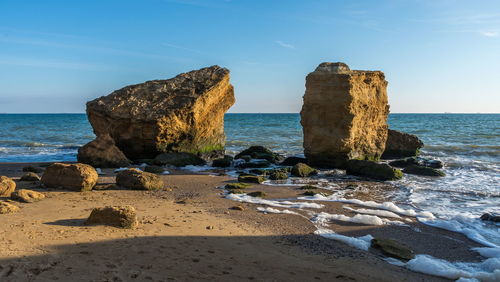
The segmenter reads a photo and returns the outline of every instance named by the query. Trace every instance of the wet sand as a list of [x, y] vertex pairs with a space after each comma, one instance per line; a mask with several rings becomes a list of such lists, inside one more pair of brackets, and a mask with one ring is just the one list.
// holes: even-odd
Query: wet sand
[[[227, 176], [202, 175], [178, 171], [164, 177], [165, 189], [161, 191], [97, 190], [86, 192], [72, 192], [41, 188], [39, 184], [17, 181], [25, 164], [0, 164], [0, 174], [15, 178], [19, 188], [33, 189], [44, 193], [47, 199], [31, 204], [16, 203], [21, 209], [18, 213], [0, 215], [0, 281], [198, 281], [202, 280], [233, 281], [249, 280], [262, 281], [440, 281], [445, 279], [417, 273], [386, 263], [378, 250], [363, 251], [334, 240], [326, 239], [313, 234], [316, 229], [307, 218], [295, 215], [279, 214], [264, 214], [255, 210], [259, 205], [235, 202], [224, 198], [219, 187], [234, 180]], [[413, 220], [411, 227], [363, 225], [343, 222], [334, 222], [329, 226], [338, 233], [350, 236], [360, 236], [371, 234], [375, 237], [392, 238], [404, 243], [419, 254], [427, 254], [452, 261], [480, 261], [480, 256], [469, 249], [479, 245], [469, 240], [463, 235], [423, 225]], [[93, 208], [109, 205], [133, 205], [137, 210], [140, 223], [137, 229], [127, 230], [105, 226], [86, 226], [82, 224]], [[269, 198], [281, 198], [294, 197], [303, 192], [289, 187], [254, 185], [247, 191], [265, 191]], [[324, 203], [325, 207], [322, 211], [352, 215], [341, 203]], [[114, 184], [114, 173], [110, 170], [102, 170], [107, 174], [99, 176], [99, 184]], [[235, 205], [241, 205], [245, 210], [231, 210]]]

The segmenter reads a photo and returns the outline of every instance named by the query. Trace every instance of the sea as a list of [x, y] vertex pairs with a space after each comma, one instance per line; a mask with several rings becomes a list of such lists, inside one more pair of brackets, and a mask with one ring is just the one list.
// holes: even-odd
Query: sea
[[[389, 114], [389, 128], [417, 135], [425, 144], [422, 153], [423, 157], [442, 160], [445, 164], [444, 170], [447, 176], [438, 178], [405, 175], [403, 180], [393, 182], [399, 188], [389, 195], [391, 201], [420, 210], [432, 212], [437, 217], [462, 224], [460, 228], [485, 229], [485, 233], [479, 232], [489, 241], [500, 247], [500, 235], [498, 225], [487, 226], [476, 220], [485, 212], [500, 214], [500, 114]], [[0, 114], [0, 162], [36, 162], [75, 161], [78, 147], [94, 139], [94, 134], [85, 114]], [[228, 154], [235, 154], [251, 145], [263, 145], [286, 156], [302, 155], [303, 151], [302, 146], [302, 131], [299, 114], [225, 114], [225, 130], [227, 138], [226, 149]]]

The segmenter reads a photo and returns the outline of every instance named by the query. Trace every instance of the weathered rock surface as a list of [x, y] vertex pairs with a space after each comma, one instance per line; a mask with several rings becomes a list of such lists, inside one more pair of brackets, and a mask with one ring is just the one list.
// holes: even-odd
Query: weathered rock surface
[[77, 158], [78, 162], [88, 164], [94, 167], [103, 168], [110, 168], [125, 167], [131, 164], [127, 158], [119, 148], [115, 146], [114, 140], [107, 134], [104, 134], [99, 136], [94, 140], [79, 148]]
[[39, 175], [33, 172], [27, 172], [21, 176], [20, 181], [40, 181], [41, 179]]
[[171, 79], [148, 81], [140, 84], [128, 86], [114, 92], [107, 96], [101, 97], [87, 103], [87, 114], [96, 136], [110, 135], [119, 149], [130, 159], [153, 158], [160, 153], [170, 151], [189, 152], [202, 155], [217, 155], [222, 152], [225, 144], [224, 125], [224, 114], [235, 102], [233, 86], [229, 82], [229, 70], [217, 66], [213, 66], [181, 74]]
[[433, 168], [424, 166], [416, 165], [410, 165], [403, 170], [404, 173], [411, 174], [426, 176], [440, 176], [442, 177], [446, 175], [443, 171]]
[[272, 152], [271, 150], [265, 147], [261, 146], [252, 146], [244, 150], [235, 156], [235, 159], [241, 159], [239, 158], [245, 159], [244, 156], [248, 156], [252, 159], [264, 159], [271, 163], [277, 163], [283, 161], [283, 157], [280, 154]]
[[295, 157], [291, 156], [293, 157], [288, 157], [283, 160], [280, 164], [280, 165], [285, 166], [293, 166], [299, 163], [303, 163], [307, 164], [307, 159], [305, 158], [299, 157]]
[[203, 165], [206, 163], [203, 159], [196, 155], [191, 153], [183, 152], [169, 152], [160, 154], [154, 159], [153, 163], [160, 165], [171, 165], [175, 166], [180, 167], [188, 165]]
[[371, 247], [382, 250], [382, 252], [389, 256], [393, 257], [407, 261], [413, 259], [415, 256], [413, 251], [407, 247], [394, 240], [390, 239], [380, 238], [376, 238], [371, 240]]
[[96, 184], [98, 179], [98, 175], [95, 169], [90, 165], [78, 163], [74, 164], [55, 163], [46, 168], [41, 180], [44, 185], [48, 187], [59, 188], [75, 191], [90, 191]]
[[233, 157], [226, 155], [222, 158], [221, 158], [213, 160], [212, 165], [214, 167], [230, 167], [232, 163], [233, 159]]
[[12, 192], [14, 191], [16, 187], [16, 183], [13, 180], [6, 176], [0, 176], [0, 197], [10, 197]]
[[39, 201], [45, 198], [45, 195], [42, 193], [30, 190], [24, 189], [19, 189], [21, 190], [14, 191], [11, 195], [11, 199], [17, 201], [28, 203], [31, 203]]
[[163, 179], [159, 176], [155, 174], [141, 171], [137, 169], [128, 169], [118, 173], [116, 177], [116, 181], [117, 185], [123, 187], [131, 189], [142, 190], [158, 190], [163, 188], [164, 184]]
[[321, 167], [344, 167], [348, 159], [378, 160], [384, 151], [387, 137], [387, 119], [389, 108], [386, 88], [388, 84], [383, 73], [379, 71], [364, 71], [350, 70], [348, 66], [342, 63], [322, 63], [306, 77], [306, 89], [304, 97], [304, 102], [301, 112], [301, 122], [304, 134], [304, 153], [310, 165]]
[[303, 163], [299, 163], [295, 165], [294, 165], [291, 170], [291, 174], [294, 176], [301, 177], [306, 177], [314, 175], [318, 173], [319, 172], [315, 169]]
[[389, 129], [385, 149], [382, 155], [382, 159], [386, 159], [401, 158], [417, 156], [419, 153], [420, 148], [424, 147], [424, 143], [415, 135], [410, 134], [394, 130]]
[[362, 160], [350, 160], [347, 162], [346, 173], [348, 174], [367, 177], [375, 179], [384, 181], [389, 180], [394, 180], [401, 179], [403, 175], [402, 170], [392, 168], [391, 166], [387, 164], [370, 161]]
[[246, 174], [242, 174], [238, 176], [238, 180], [239, 182], [248, 183], [254, 183], [259, 184], [265, 181], [265, 178], [261, 176], [252, 175]]
[[136, 209], [131, 206], [127, 205], [125, 206], [111, 206], [100, 208], [94, 208], [85, 223], [87, 225], [106, 225], [118, 227], [123, 228], [135, 228], [138, 224]]
[[2, 201], [0, 201], [0, 214], [4, 214], [13, 213], [19, 211], [19, 207], [8, 202]]

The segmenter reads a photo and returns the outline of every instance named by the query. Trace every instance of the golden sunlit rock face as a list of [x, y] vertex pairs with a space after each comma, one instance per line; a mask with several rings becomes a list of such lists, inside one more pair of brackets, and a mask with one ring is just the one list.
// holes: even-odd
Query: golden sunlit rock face
[[169, 80], [156, 80], [126, 87], [87, 103], [87, 114], [94, 131], [97, 136], [109, 134], [117, 146], [129, 159], [153, 158], [160, 153], [170, 151], [195, 153], [201, 155], [218, 155], [224, 148], [225, 143], [224, 124], [224, 114], [235, 102], [233, 87], [230, 83], [229, 70], [218, 66], [213, 66], [181, 74]]
[[301, 112], [301, 122], [304, 134], [304, 152], [311, 165], [323, 167], [344, 167], [347, 159], [355, 159], [378, 160], [383, 153], [388, 132], [387, 119], [389, 111], [387, 92], [387, 82], [382, 71], [368, 71], [350, 70], [346, 64], [340, 63], [322, 63], [306, 77], [306, 88], [303, 106]]

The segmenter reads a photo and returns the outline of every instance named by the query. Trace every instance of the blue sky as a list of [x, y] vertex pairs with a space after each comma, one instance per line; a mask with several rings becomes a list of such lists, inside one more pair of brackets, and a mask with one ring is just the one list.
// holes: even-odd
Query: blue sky
[[298, 112], [301, 106], [306, 75], [323, 61], [343, 61], [353, 69], [383, 70], [389, 83], [389, 99], [392, 112], [500, 112], [500, 1], [403, 0], [359, 1], [279, 0], [275, 1], [239, 0], [160, 0], [40, 1], [0, 0], [0, 112], [84, 112], [86, 101], [109, 93], [124, 86], [153, 79], [166, 79], [183, 72], [215, 64], [230, 68], [237, 101], [230, 112]]

